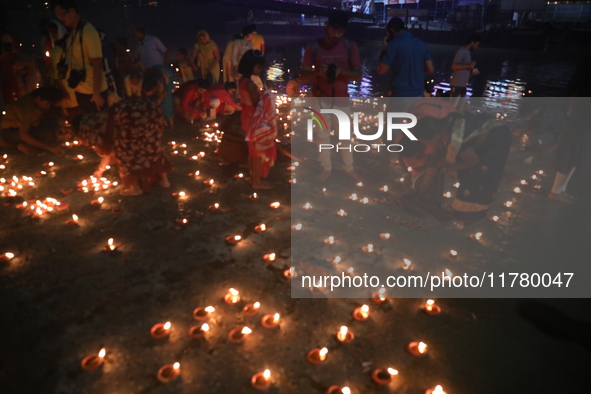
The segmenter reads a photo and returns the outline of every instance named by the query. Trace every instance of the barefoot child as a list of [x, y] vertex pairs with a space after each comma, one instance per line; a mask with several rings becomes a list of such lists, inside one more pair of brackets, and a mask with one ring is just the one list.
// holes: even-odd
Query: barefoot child
[[260, 178], [266, 178], [276, 158], [276, 152], [275, 139], [277, 135], [276, 116], [274, 101], [270, 91], [263, 89], [261, 92], [251, 78], [253, 76], [259, 76], [263, 68], [264, 58], [260, 51], [248, 50], [240, 60], [238, 71], [241, 76], [239, 83], [239, 90], [242, 103], [242, 128], [246, 133], [246, 139], [249, 149], [249, 161], [252, 187], [256, 189], [268, 189], [272, 186]]

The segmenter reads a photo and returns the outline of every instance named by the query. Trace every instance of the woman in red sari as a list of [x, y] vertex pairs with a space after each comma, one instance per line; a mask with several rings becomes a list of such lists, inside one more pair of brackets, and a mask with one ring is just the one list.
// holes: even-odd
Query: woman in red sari
[[238, 68], [238, 72], [241, 76], [238, 87], [240, 92], [242, 111], [242, 128], [245, 132], [249, 150], [249, 159], [252, 187], [256, 189], [268, 189], [272, 186], [267, 182], [260, 179], [266, 178], [276, 159], [276, 151], [275, 140], [277, 135], [276, 114], [274, 99], [270, 90], [264, 89], [260, 91], [256, 84], [252, 81], [251, 76], [260, 76], [264, 63], [264, 58], [261, 52], [257, 50], [248, 50], [241, 59]]
[[161, 187], [170, 187], [166, 174], [172, 171], [171, 163], [165, 158], [161, 145], [164, 121], [159, 104], [156, 100], [138, 97], [123, 100], [113, 106], [107, 111], [84, 115], [75, 119], [73, 127], [76, 133], [85, 144], [91, 146], [103, 159], [95, 176], [100, 177], [108, 164], [117, 162], [122, 183], [126, 188], [121, 191], [121, 195], [128, 196], [142, 195], [144, 191], [149, 191], [151, 183], [159, 179]]

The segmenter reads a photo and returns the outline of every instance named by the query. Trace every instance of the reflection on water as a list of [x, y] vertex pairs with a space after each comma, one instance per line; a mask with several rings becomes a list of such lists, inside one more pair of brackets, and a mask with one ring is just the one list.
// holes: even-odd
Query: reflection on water
[[[502, 97], [515, 98], [526, 96], [564, 96], [564, 90], [575, 68], [574, 62], [559, 58], [549, 58], [543, 59], [539, 53], [528, 51], [505, 50], [481, 48], [472, 55], [477, 62], [481, 74], [473, 78], [467, 88], [468, 96], [498, 98]], [[386, 96], [389, 89], [390, 76], [377, 75], [377, 67], [380, 43], [373, 41], [361, 41], [359, 46], [361, 61], [362, 80], [349, 83], [349, 92], [352, 97], [373, 97]], [[269, 46], [266, 56], [268, 67], [267, 78], [272, 81], [277, 90], [284, 91], [287, 81], [296, 75], [299, 70], [306, 43]], [[429, 45], [436, 71], [430, 84], [431, 88], [446, 92], [450, 90], [451, 64], [457, 47], [446, 45]], [[309, 93], [309, 86], [303, 86], [301, 90]]]

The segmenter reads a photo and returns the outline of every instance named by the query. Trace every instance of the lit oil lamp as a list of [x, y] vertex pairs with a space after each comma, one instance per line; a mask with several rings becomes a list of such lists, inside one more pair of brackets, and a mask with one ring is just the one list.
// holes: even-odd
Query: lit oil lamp
[[369, 203], [369, 199], [366, 197], [362, 199], [361, 198], [360, 203], [365, 205]]
[[1, 255], [0, 256], [0, 263], [7, 263], [15, 257], [15, 256], [13, 253], [7, 252]]
[[498, 222], [499, 218], [500, 217], [496, 215], [490, 218], [490, 220], [494, 222]]
[[324, 240], [324, 243], [328, 245], [334, 245], [335, 243], [335, 241], [334, 236], [330, 236]]
[[342, 217], [346, 217], [347, 215], [347, 213], [342, 209], [340, 209], [337, 213], [338, 216]]
[[358, 182], [356, 185], [359, 187], [363, 187], [363, 183], [362, 182]]
[[368, 305], [364, 305], [355, 309], [352, 315], [355, 320], [360, 321], [364, 321], [368, 319], [370, 314]]
[[78, 224], [78, 216], [74, 214], [73, 214], [71, 219], [68, 220], [64, 223], [68, 226], [77, 226]]
[[265, 232], [267, 229], [265, 224], [261, 224], [256, 226], [255, 225], [254, 231], [259, 234]]
[[261, 320], [261, 324], [264, 328], [269, 329], [275, 328], [280, 322], [280, 313], [276, 313], [273, 315], [268, 314], [263, 316]]
[[446, 394], [446, 393], [443, 389], [441, 385], [437, 385], [436, 387], [432, 389], [428, 389], [426, 392], [426, 394]]
[[224, 300], [227, 304], [232, 305], [233, 305], [239, 302], [241, 298], [239, 293], [236, 289], [230, 288], [227, 294], [225, 295]]
[[454, 183], [453, 187], [455, 188], [459, 188], [460, 187], [460, 183], [459, 182], [455, 182], [457, 183]]
[[513, 192], [517, 194], [521, 193], [521, 189], [519, 187], [515, 187], [513, 190]]
[[212, 186], [215, 184], [215, 180], [214, 179], [211, 179], [207, 180], [203, 182], [205, 185]]
[[387, 385], [391, 383], [393, 376], [398, 375], [398, 370], [391, 368], [383, 369], [379, 368], [373, 371], [371, 377], [374, 382], [380, 385]]
[[410, 259], [404, 258], [403, 260], [403, 264], [402, 268], [405, 270], [411, 270], [412, 268], [412, 263]]
[[374, 248], [373, 244], [368, 244], [362, 248], [363, 252], [368, 253], [372, 253], [374, 252]]
[[446, 198], [450, 198], [452, 197], [451, 192], [448, 191], [442, 195]]
[[290, 280], [296, 276], [296, 272], [294, 267], [290, 267], [292, 268], [287, 269], [283, 272], [283, 276], [288, 280]]
[[254, 200], [258, 199], [258, 197], [257, 193], [254, 193], [250, 195], [249, 198], [250, 200]]
[[38, 177], [44, 177], [48, 174], [47, 173], [46, 171], [40, 171], [36, 173], [35, 176]]
[[538, 176], [536, 175], [532, 175], [531, 178], [533, 180], [538, 180]]
[[311, 204], [308, 201], [303, 207], [304, 210], [311, 210], [313, 208]]
[[212, 306], [208, 306], [206, 307], [200, 307], [196, 308], [193, 312], [193, 318], [198, 321], [202, 321], [207, 319], [209, 318], [211, 313], [215, 312], [215, 308]]
[[54, 166], [55, 165], [54, 162], [46, 162], [48, 163], [44, 163], [42, 166], [45, 168], [50, 168]]
[[99, 199], [93, 200], [92, 200], [90, 204], [94, 206], [99, 206], [103, 204], [104, 200], [104, 198], [102, 197], [97, 198]]
[[374, 292], [371, 297], [370, 300], [377, 304], [380, 304], [386, 301], [385, 289], [383, 288], [378, 291], [379, 292]]
[[181, 226], [182, 227], [186, 226], [189, 222], [188, 219], [184, 218], [180, 219], [178, 219], [176, 220], [177, 224]]
[[235, 343], [239, 343], [244, 341], [249, 334], [253, 332], [252, 331], [251, 329], [245, 326], [241, 329], [239, 328], [235, 328], [231, 330], [228, 336], [228, 338], [231, 342]]
[[106, 253], [113, 253], [117, 250], [117, 246], [114, 243], [114, 239], [112, 238], [110, 238], [105, 246], [103, 250]]
[[213, 203], [215, 204], [211, 205], [208, 207], [209, 211], [214, 212], [218, 210], [220, 206], [219, 203]]
[[526, 180], [522, 180], [521, 179], [520, 184], [526, 186], [524, 185], [528, 185], [528, 182]]
[[427, 300], [423, 307], [423, 311], [424, 310], [426, 314], [431, 315], [431, 316], [439, 314], [441, 312], [441, 308], [437, 305], [436, 305], [434, 300], [430, 299], [428, 300]]
[[506, 201], [504, 204], [504, 206], [508, 208], [512, 207], [513, 203], [512, 201]]
[[426, 354], [427, 354], [427, 350], [428, 346], [423, 342], [412, 342], [407, 345], [407, 350], [411, 355], [416, 356], [422, 356]]
[[268, 369], [263, 372], [260, 372], [252, 376], [251, 381], [251, 383], [252, 387], [258, 390], [267, 390], [271, 384], [271, 373], [269, 369]]
[[165, 323], [159, 323], [155, 325], [151, 328], [150, 333], [153, 338], [160, 339], [165, 337], [169, 335], [170, 333], [171, 325], [170, 321]]
[[253, 316], [257, 314], [259, 309], [260, 309], [260, 302], [256, 302], [254, 303], [248, 304], [244, 306], [242, 313], [245, 316], [249, 317]]
[[236, 235], [234, 236], [227, 236], [225, 239], [226, 243], [230, 245], [235, 245], [241, 241], [242, 237], [240, 235]]
[[293, 225], [292, 228], [293, 229], [297, 231], [300, 231], [302, 229], [303, 225], [300, 223]]
[[78, 156], [74, 157], [74, 161], [81, 161], [85, 158], [81, 155], [76, 155]]
[[349, 330], [347, 326], [341, 326], [341, 327], [338, 332], [337, 331], [336, 337], [339, 342], [346, 343], [350, 342], [354, 339], [354, 335], [352, 331]]
[[270, 204], [270, 208], [275, 209], [276, 209], [280, 208], [281, 204], [278, 202], [274, 202]]
[[317, 365], [325, 361], [327, 357], [328, 351], [329, 350], [325, 347], [321, 349], [317, 348], [310, 351], [307, 355], [307, 361], [311, 363], [312, 364]]
[[273, 263], [276, 259], [276, 255], [275, 253], [271, 253], [269, 254], [265, 254], [263, 257], [263, 261], [267, 263]]
[[380, 239], [383, 240], [389, 240], [391, 236], [391, 234], [389, 233], [381, 233], [380, 235]]
[[354, 201], [357, 201], [358, 199], [358, 197], [356, 193], [353, 193], [349, 198]]
[[159, 369], [157, 376], [158, 380], [163, 383], [168, 383], [176, 379], [181, 373], [180, 367], [180, 363], [176, 362], [173, 364], [165, 365]]
[[16, 205], [16, 209], [23, 210], [27, 208], [28, 204], [28, 202], [26, 201], [24, 201], [20, 204]]
[[389, 190], [388, 186], [386, 185], [384, 185], [381, 189], [380, 187], [380, 191], [384, 192], [388, 192]]
[[240, 173], [234, 176], [236, 179], [240, 179], [244, 178], [244, 174], [242, 173]]
[[101, 349], [97, 355], [91, 355], [86, 357], [81, 361], [81, 365], [84, 370], [90, 371], [98, 369], [103, 363], [104, 362], [104, 358], [106, 354], [105, 348]]
[[326, 394], [351, 394], [351, 390], [346, 386], [342, 387], [337, 385], [332, 385], [334, 386], [331, 386], [327, 389]]
[[208, 324], [206, 323], [203, 324], [199, 326], [194, 326], [190, 328], [188, 332], [188, 336], [193, 339], [196, 339], [201, 338], [208, 332], [210, 328]]
[[452, 249], [453, 250], [450, 250], [446, 257], [448, 260], [453, 261], [457, 260], [458, 256], [458, 252], [457, 251]]
[[469, 237], [470, 241], [471, 240], [475, 242], [477, 242], [481, 241], [483, 234], [482, 232], [478, 232], [474, 234], [471, 234]]
[[537, 173], [539, 175], [543, 175], [544, 173], [544, 171], [542, 170], [538, 170]]

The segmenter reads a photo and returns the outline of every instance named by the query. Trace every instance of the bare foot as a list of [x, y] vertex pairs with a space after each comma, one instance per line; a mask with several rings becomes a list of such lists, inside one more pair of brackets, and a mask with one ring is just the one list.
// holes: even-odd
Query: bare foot
[[129, 188], [121, 190], [120, 195], [125, 196], [138, 196], [143, 194], [143, 191], [140, 189], [132, 188]]
[[331, 171], [329, 170], [323, 170], [323, 171], [317, 178], [317, 180], [322, 181], [323, 181], [327, 180], [331, 173]]
[[269, 183], [265, 181], [258, 181], [260, 182], [252, 183], [251, 186], [255, 189], [272, 189], [272, 185]]
[[573, 204], [574, 202], [572, 199], [568, 198], [565, 192], [557, 193], [550, 192], [548, 196], [551, 199], [564, 203], [569, 204]]
[[39, 153], [36, 149], [32, 148], [29, 147], [21, 143], [17, 145], [18, 150], [27, 155], [33, 155]]
[[346, 171], [345, 174], [349, 177], [353, 179], [358, 182], [362, 182], [363, 180], [359, 175], [352, 170], [350, 171]]

